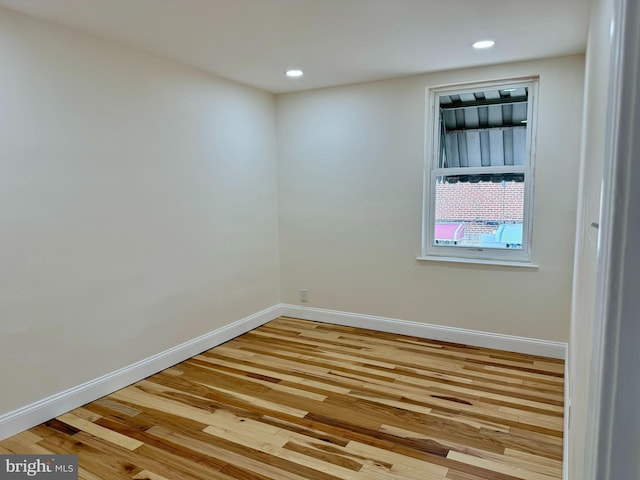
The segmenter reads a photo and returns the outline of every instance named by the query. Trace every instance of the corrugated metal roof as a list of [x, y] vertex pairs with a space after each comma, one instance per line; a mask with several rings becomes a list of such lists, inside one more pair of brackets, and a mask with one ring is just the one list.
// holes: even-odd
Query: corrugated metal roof
[[[521, 87], [513, 89], [508, 89], [440, 96], [441, 148], [439, 168], [482, 167], [518, 165], [525, 165], [526, 159], [528, 88]], [[508, 180], [523, 181], [521, 174], [508, 179], [501, 175], [495, 176], [475, 175], [473, 179], [460, 176], [452, 181], [495, 181]]]

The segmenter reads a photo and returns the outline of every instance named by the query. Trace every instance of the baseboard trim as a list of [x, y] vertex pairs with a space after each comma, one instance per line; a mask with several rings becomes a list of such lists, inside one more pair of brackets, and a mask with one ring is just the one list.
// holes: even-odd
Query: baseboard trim
[[385, 332], [409, 335], [424, 338], [489, 348], [561, 359], [566, 359], [567, 351], [566, 343], [478, 331], [459, 328], [442, 326], [398, 319], [309, 307], [286, 304], [281, 304], [281, 315], [333, 324], [376, 330]]
[[276, 305], [217, 329], [123, 368], [0, 416], [0, 440], [21, 432], [53, 418], [143, 379], [258, 327], [281, 315], [280, 305]]
[[268, 308], [123, 368], [0, 416], [0, 441], [134, 383], [256, 328], [280, 316], [286, 316], [332, 324], [370, 329], [431, 339], [555, 358], [566, 359], [567, 347], [565, 343], [491, 333], [362, 314], [284, 304], [279, 304]]

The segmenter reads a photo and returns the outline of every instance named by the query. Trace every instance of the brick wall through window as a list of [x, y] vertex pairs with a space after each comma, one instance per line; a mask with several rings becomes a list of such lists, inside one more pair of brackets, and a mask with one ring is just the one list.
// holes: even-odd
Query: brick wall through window
[[435, 216], [436, 222], [464, 222], [468, 234], [492, 233], [500, 223], [522, 223], [523, 219], [525, 185], [521, 182], [507, 182], [493, 183], [489, 182], [469, 183], [459, 182], [455, 183], [436, 182], [436, 195]]

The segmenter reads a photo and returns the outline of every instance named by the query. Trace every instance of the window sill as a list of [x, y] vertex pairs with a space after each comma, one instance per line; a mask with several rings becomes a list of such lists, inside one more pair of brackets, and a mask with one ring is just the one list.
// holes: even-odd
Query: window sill
[[536, 269], [540, 267], [535, 263], [505, 260], [498, 260], [490, 259], [454, 257], [438, 256], [421, 256], [416, 258], [419, 261], [433, 261], [437, 262], [460, 263], [474, 264], [498, 266], [502, 266], [524, 268], [531, 268]]

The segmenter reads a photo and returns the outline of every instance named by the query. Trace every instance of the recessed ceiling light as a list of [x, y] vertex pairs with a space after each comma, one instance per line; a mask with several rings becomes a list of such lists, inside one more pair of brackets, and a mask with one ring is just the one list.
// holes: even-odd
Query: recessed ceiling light
[[481, 40], [483, 41], [478, 41], [472, 44], [472, 47], [476, 49], [484, 49], [492, 47], [495, 45], [495, 41], [491, 40]]
[[291, 78], [300, 77], [303, 75], [303, 71], [299, 69], [291, 69], [286, 71], [286, 75]]

